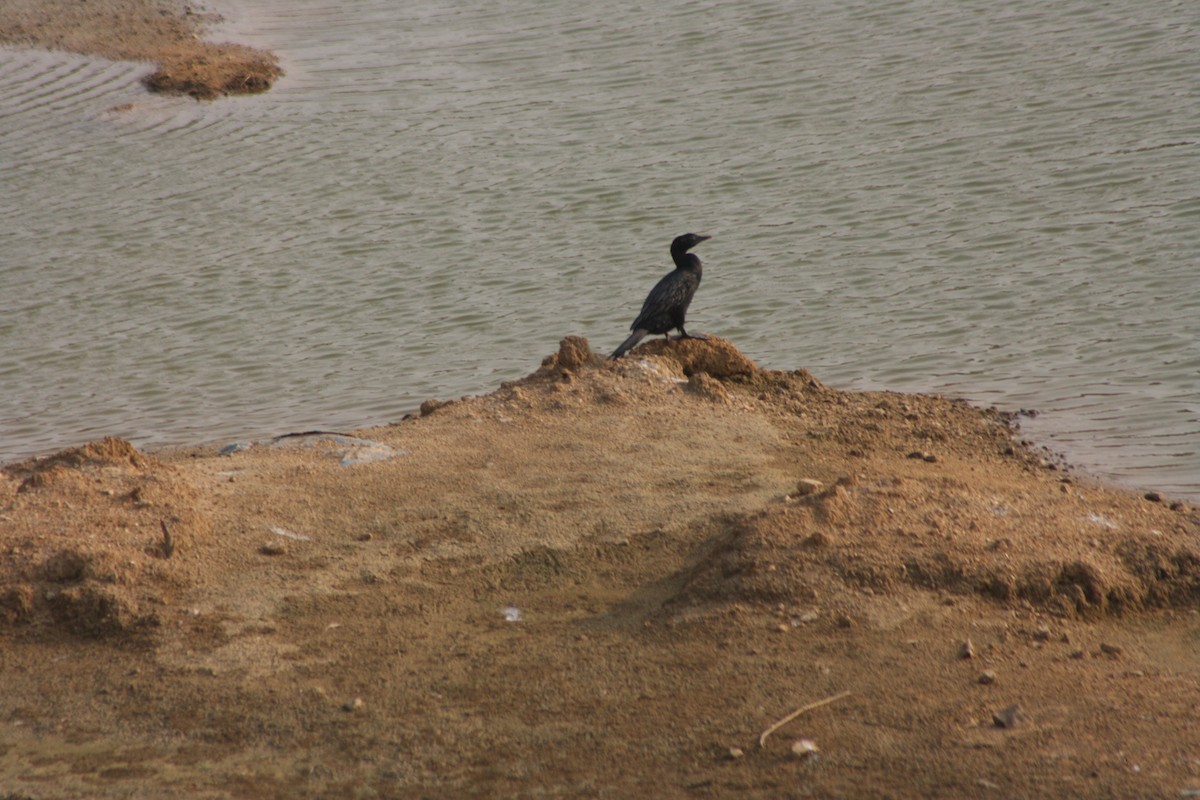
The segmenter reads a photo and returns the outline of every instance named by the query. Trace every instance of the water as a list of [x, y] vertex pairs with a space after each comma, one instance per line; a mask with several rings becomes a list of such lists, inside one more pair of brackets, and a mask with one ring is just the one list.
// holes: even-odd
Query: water
[[1200, 499], [1200, 353], [1196, 272], [1200, 247], [1200, 4], [1162, 0], [1035, 2], [682, 2], [361, 2], [230, 0], [228, 36], [281, 53], [288, 76], [266, 95], [204, 103], [146, 96], [136, 82], [148, 67], [22, 50], [0, 50], [0, 461], [117, 434], [144, 446], [229, 440], [317, 427], [335, 429], [395, 420], [427, 398], [484, 392], [532, 370], [564, 334], [585, 334], [599, 351], [617, 345], [650, 286], [669, 266], [668, 241], [688, 229], [716, 236], [698, 250], [707, 268], [688, 326], [727, 337], [767, 368], [807, 368], [833, 386], [947, 393], [980, 403], [1042, 411], [1025, 430], [1077, 464], [1108, 478]]

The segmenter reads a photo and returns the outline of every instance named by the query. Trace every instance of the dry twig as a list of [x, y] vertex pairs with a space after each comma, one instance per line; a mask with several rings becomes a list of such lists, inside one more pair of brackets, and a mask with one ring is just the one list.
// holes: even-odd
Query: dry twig
[[768, 727], [759, 737], [759, 748], [765, 747], [765, 742], [769, 735], [806, 712], [842, 699], [850, 695], [851, 691], [844, 691], [838, 694], [804, 705], [780, 719]]
[[159, 520], [163, 534], [162, 550], [165, 558], [168, 559], [173, 555], [174, 549], [174, 542], [165, 520]]

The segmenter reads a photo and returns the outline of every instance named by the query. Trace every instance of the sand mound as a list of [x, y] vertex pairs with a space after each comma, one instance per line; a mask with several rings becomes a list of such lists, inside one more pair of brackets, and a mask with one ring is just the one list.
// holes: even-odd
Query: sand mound
[[156, 608], [174, 583], [167, 563], [180, 539], [193, 539], [211, 529], [197, 509], [196, 494], [175, 469], [141, 453], [124, 440], [110, 437], [45, 457], [7, 466], [0, 482], [6, 513], [17, 518], [4, 530], [8, 557], [0, 563], [0, 621], [23, 624], [41, 623], [84, 635], [127, 633], [157, 624]]
[[1165, 531], [1152, 526], [1164, 522], [1133, 505], [1099, 514], [1074, 501], [1030, 503], [1027, 499], [983, 493], [963, 481], [937, 481], [933, 487], [903, 480], [863, 483], [847, 479], [811, 495], [790, 497], [775, 506], [739, 520], [683, 574], [682, 588], [666, 605], [675, 609], [720, 603], [801, 605], [821, 598], [837, 607], [847, 592], [892, 593], [905, 586], [961, 595], [974, 594], [1007, 604], [1018, 603], [1060, 615], [1118, 614], [1137, 609], [1200, 606], [1200, 550], [1191, 531], [1179, 521]]
[[[649, 342], [616, 362], [593, 352], [585, 339], [568, 336], [537, 372], [483, 396], [423, 404], [421, 415], [355, 435], [381, 458], [346, 458], [352, 437], [324, 435], [150, 457], [114, 438], [4, 469], [0, 476], [0, 752], [7, 791], [116, 798], [186, 785], [204, 796], [590, 796], [594, 794], [771, 798], [798, 792], [806, 796], [977, 797], [1175, 796], [1194, 787], [1197, 664], [1193, 647], [1200, 596], [1200, 522], [1188, 508], [1093, 484], [1015, 440], [1010, 417], [939, 397], [836, 391], [806, 373], [761, 370], [724, 340]], [[789, 723], [761, 748], [759, 734], [786, 714], [824, 696], [843, 698]], [[801, 737], [818, 742], [817, 751], [791, 747]]]

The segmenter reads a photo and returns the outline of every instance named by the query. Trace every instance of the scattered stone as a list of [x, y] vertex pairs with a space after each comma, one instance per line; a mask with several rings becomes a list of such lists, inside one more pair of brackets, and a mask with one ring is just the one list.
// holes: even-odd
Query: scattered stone
[[1011, 729], [1024, 722], [1025, 716], [1019, 704], [1014, 704], [994, 713], [993, 714], [993, 722], [996, 727], [1006, 729]]
[[838, 615], [835, 620], [835, 623], [839, 628], [846, 629], [853, 627], [854, 623], [853, 619], [848, 615], [843, 613]]
[[1078, 649], [1071, 652], [1068, 657], [1074, 660], [1083, 660], [1086, 656], [1086, 652], [1082, 649]]
[[979, 674], [977, 681], [979, 684], [988, 685], [995, 683], [996, 679], [996, 675], [994, 671], [990, 670], [985, 670]]
[[794, 757], [801, 760], [810, 760], [815, 758], [819, 752], [815, 742], [809, 739], [798, 739], [791, 744], [791, 751]]
[[774, 629], [776, 633], [785, 633], [790, 630], [790, 626], [785, 623], [781, 623], [776, 625]]
[[737, 760], [744, 757], [744, 751], [740, 748], [735, 746], [729, 748], [725, 756], [727, 760]]
[[799, 622], [806, 624], [812, 623], [819, 619], [819, 612], [813, 611], [807, 611], [799, 617]]
[[796, 488], [796, 494], [800, 496], [814, 494], [819, 492], [824, 488], [824, 484], [818, 480], [807, 478], [798, 480]]
[[959, 645], [958, 654], [959, 658], [964, 659], [971, 659], [975, 657], [975, 650], [973, 644], [970, 639], [967, 639]]
[[1101, 652], [1107, 655], [1116, 657], [1121, 655], [1124, 649], [1119, 646], [1101, 642], [1100, 647]]
[[912, 451], [906, 456], [908, 459], [919, 460], [924, 460], [928, 454], [923, 451]]
[[342, 710], [346, 712], [351, 712], [358, 711], [365, 708], [365, 703], [361, 697], [356, 697], [353, 701], [349, 701], [343, 704]]
[[1163, 498], [1162, 493], [1155, 491], [1149, 491], [1144, 494], [1144, 498], [1149, 501], [1154, 502], [1162, 502]]
[[935, 454], [931, 453], [924, 453], [923, 460], [929, 463], [936, 463], [939, 461], [939, 457]]
[[273, 556], [282, 555], [287, 552], [287, 547], [284, 542], [272, 540], [265, 543], [259, 548], [259, 552], [264, 555]]
[[1002, 788], [997, 784], [991, 781], [984, 779], [978, 779], [977, 784], [982, 788], [996, 790]]
[[1046, 627], [1042, 626], [1035, 630], [1033, 634], [1033, 640], [1040, 642], [1044, 642], [1049, 640], [1052, 632]]
[[441, 408], [449, 403], [432, 398], [430, 398], [421, 403], [419, 408], [420, 416], [428, 416], [440, 408]]

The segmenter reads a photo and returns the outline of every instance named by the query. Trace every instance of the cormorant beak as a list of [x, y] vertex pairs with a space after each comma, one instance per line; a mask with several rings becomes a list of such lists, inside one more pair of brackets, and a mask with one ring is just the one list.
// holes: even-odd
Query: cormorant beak
[[698, 242], [700, 242], [708, 240], [714, 237], [707, 235], [697, 235]]

